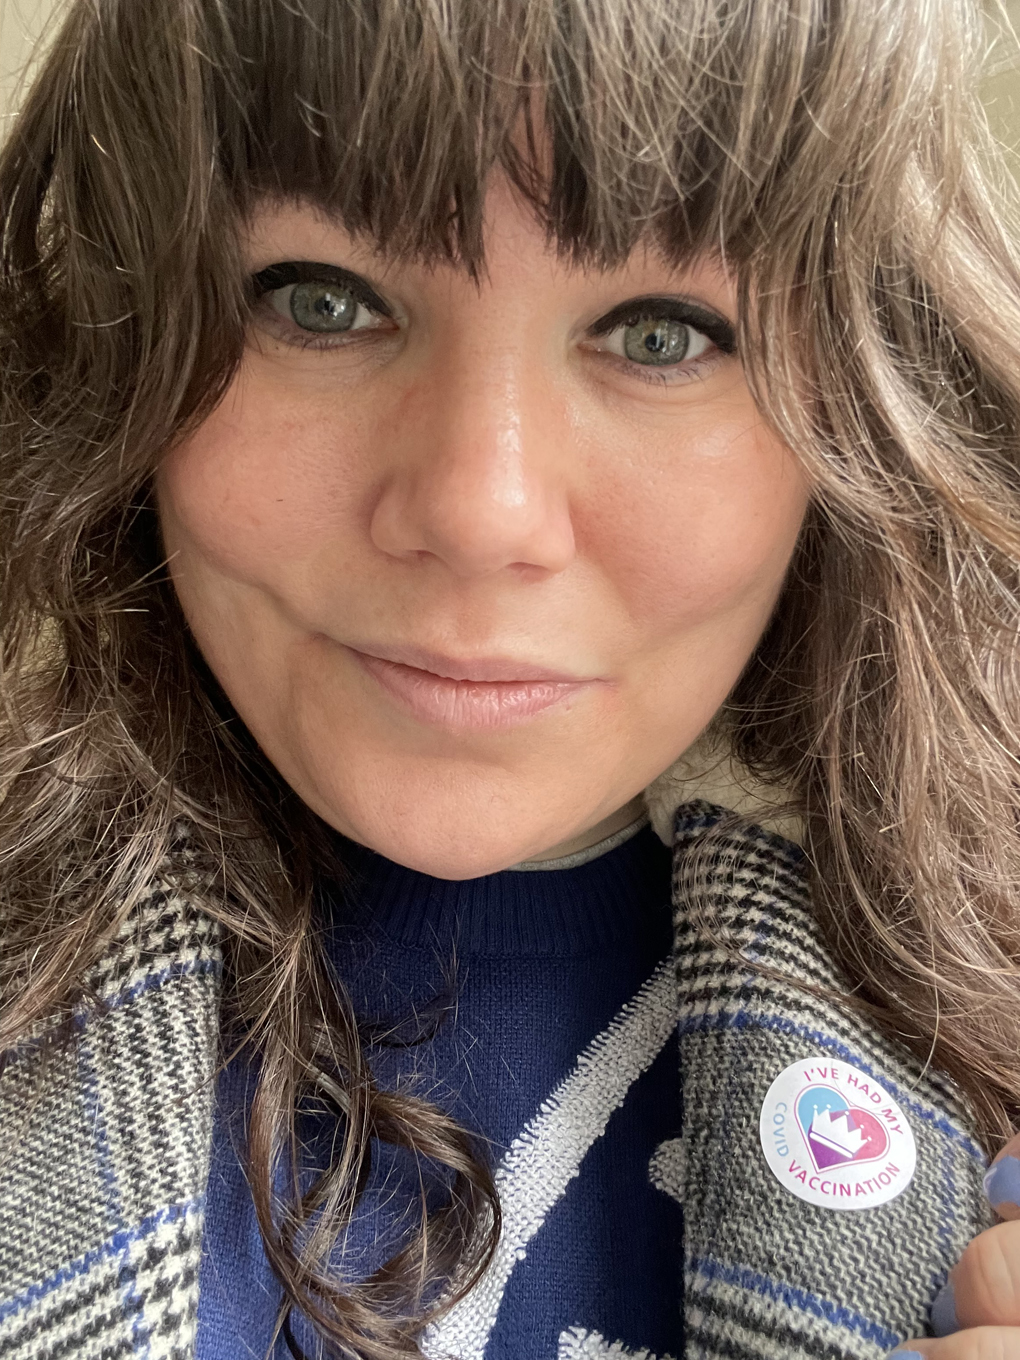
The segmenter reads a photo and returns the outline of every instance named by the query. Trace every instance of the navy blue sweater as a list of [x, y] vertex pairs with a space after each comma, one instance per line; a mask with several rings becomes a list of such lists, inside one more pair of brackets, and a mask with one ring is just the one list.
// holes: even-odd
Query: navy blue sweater
[[[656, 1170], [680, 1130], [679, 1086], [670, 971], [669, 853], [647, 827], [604, 853], [457, 883], [429, 878], [354, 846], [345, 847], [354, 879], [344, 890], [328, 885], [322, 893], [326, 947], [360, 1014], [381, 1038], [371, 1049], [372, 1068], [383, 1087], [411, 1086], [488, 1139], [505, 1217], [504, 1245], [487, 1279], [424, 1348], [497, 1360], [568, 1360], [631, 1355], [656, 1360], [682, 1355], [681, 1212]], [[282, 1294], [265, 1260], [239, 1155], [252, 1071], [236, 1060], [220, 1077], [201, 1282], [197, 1360], [244, 1360], [265, 1354]], [[371, 1176], [343, 1245], [339, 1266], [349, 1278], [361, 1278], [390, 1257], [417, 1211], [418, 1177], [390, 1147], [375, 1145]], [[308, 1356], [320, 1354], [311, 1330], [293, 1313], [293, 1336]], [[306, 1128], [310, 1157], [332, 1131], [320, 1124]], [[273, 1354], [290, 1356], [282, 1338]]]

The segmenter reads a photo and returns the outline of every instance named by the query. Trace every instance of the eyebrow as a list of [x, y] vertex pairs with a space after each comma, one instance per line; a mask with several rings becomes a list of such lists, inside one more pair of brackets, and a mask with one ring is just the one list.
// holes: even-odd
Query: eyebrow
[[331, 284], [348, 292], [360, 303], [372, 310], [390, 319], [394, 319], [394, 313], [390, 306], [362, 276], [337, 266], [315, 261], [281, 261], [267, 267], [251, 276], [256, 298], [289, 285], [307, 282], [318, 282]]
[[590, 335], [603, 336], [618, 328], [643, 320], [670, 319], [689, 326], [704, 334], [724, 353], [731, 354], [737, 352], [735, 326], [719, 313], [694, 302], [680, 295], [660, 295], [656, 294], [630, 299], [616, 306], [593, 323], [587, 330]]

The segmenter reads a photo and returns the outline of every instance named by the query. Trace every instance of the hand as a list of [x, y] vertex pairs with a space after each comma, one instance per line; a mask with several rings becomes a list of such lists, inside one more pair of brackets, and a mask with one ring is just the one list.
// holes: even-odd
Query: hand
[[890, 1355], [889, 1360], [991, 1360], [1020, 1360], [1020, 1135], [1015, 1136], [998, 1154], [985, 1176], [985, 1189], [996, 1212], [1005, 1221], [980, 1234], [969, 1244], [932, 1307], [932, 1325], [937, 1337], [905, 1341]]

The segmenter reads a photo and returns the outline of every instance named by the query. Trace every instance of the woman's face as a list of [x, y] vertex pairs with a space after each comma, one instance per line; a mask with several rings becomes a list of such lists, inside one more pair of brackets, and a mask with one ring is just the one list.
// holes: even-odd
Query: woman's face
[[644, 252], [620, 268], [591, 273], [558, 258], [532, 214], [498, 181], [487, 199], [487, 267], [478, 282], [452, 267], [390, 261], [311, 209], [268, 207], [250, 226], [250, 267], [263, 287], [244, 360], [219, 406], [165, 461], [157, 477], [159, 511], [176, 589], [202, 652], [240, 715], [286, 781], [326, 823], [389, 857], [426, 872], [455, 879], [494, 871], [612, 825], [612, 818], [701, 733], [735, 682], [770, 617], [806, 509], [807, 489], [797, 462], [759, 418], [732, 347], [733, 284], [709, 262], [678, 273]]

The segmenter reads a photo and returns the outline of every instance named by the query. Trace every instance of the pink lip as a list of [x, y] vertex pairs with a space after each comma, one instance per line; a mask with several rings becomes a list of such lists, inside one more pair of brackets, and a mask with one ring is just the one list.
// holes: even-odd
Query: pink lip
[[461, 662], [411, 649], [387, 649], [387, 657], [347, 646], [347, 650], [392, 698], [422, 722], [461, 729], [491, 729], [515, 726], [588, 687], [593, 681], [530, 665], [498, 659], [483, 659]]

